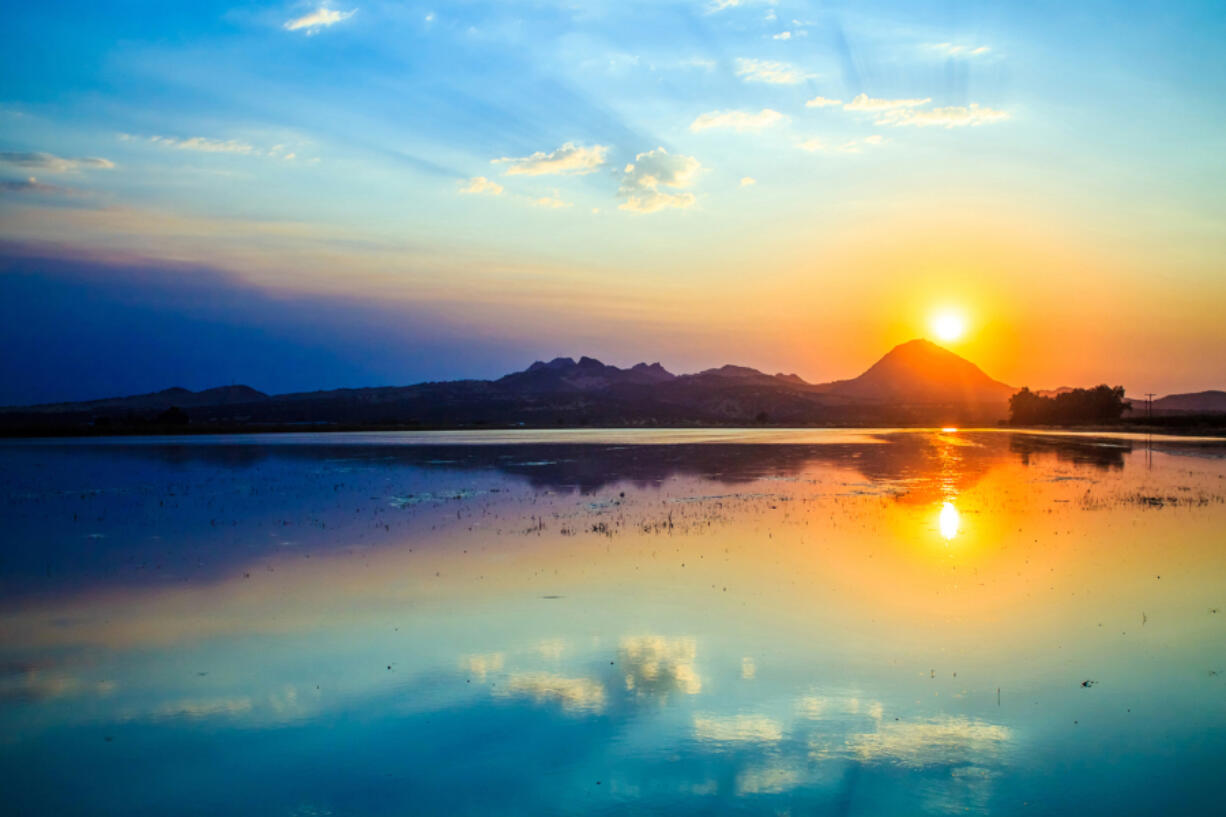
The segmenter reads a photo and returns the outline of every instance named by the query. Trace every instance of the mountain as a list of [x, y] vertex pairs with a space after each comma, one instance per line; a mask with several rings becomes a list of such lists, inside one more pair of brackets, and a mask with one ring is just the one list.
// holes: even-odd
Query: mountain
[[[1168, 395], [1153, 401], [1152, 410], [1155, 415], [1162, 414], [1226, 414], [1226, 391], [1216, 390], [1208, 390], [1200, 392]], [[1146, 412], [1145, 401], [1133, 399], [1133, 415], [1141, 416]]]
[[[174, 387], [153, 393], [80, 402], [54, 403], [23, 407], [25, 411], [52, 413], [99, 412], [164, 410], [174, 406], [185, 408], [208, 406], [221, 406], [251, 403], [269, 399], [269, 395], [244, 385], [232, 385], [212, 388], [196, 392], [180, 387]], [[13, 412], [15, 408], [0, 408], [0, 412]]]
[[623, 369], [602, 363], [598, 360], [584, 356], [577, 363], [570, 357], [559, 357], [547, 362], [536, 361], [524, 371], [506, 375], [494, 382], [508, 388], [518, 388], [540, 392], [564, 389], [579, 391], [590, 391], [603, 389], [618, 385], [634, 384], [641, 385], [665, 383], [676, 378], [657, 362], [652, 364], [640, 363], [628, 369]]
[[989, 377], [979, 367], [955, 354], [926, 340], [919, 339], [898, 345], [857, 378], [832, 383], [819, 387], [827, 393], [876, 402], [900, 402], [914, 404], [1004, 404], [1017, 389]]
[[[1013, 387], [992, 379], [974, 364], [928, 341], [914, 340], [896, 347], [856, 378], [814, 385], [793, 374], [768, 374], [747, 366], [727, 365], [690, 374], [674, 374], [655, 362], [619, 368], [590, 357], [558, 357], [493, 380], [466, 380], [270, 395], [243, 385], [195, 392], [177, 388], [145, 395], [81, 402], [0, 409], [0, 434], [38, 434], [155, 431], [172, 405], [187, 413], [190, 430], [251, 430], [305, 426], [313, 428], [434, 428], [632, 426], [864, 426], [993, 423], [1005, 417]], [[1196, 397], [1216, 406], [1226, 395], [1212, 391]]]

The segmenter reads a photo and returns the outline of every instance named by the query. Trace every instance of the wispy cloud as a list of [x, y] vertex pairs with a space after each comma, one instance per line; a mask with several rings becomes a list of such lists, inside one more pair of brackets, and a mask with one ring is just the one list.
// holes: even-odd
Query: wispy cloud
[[204, 137], [192, 137], [183, 139], [155, 135], [150, 137], [150, 141], [164, 146], [178, 149], [210, 153], [221, 153], [252, 154], [258, 152], [251, 144], [237, 140], [221, 140]]
[[504, 191], [503, 186], [483, 176], [477, 176], [461, 182], [459, 192], [462, 194], [478, 194], [501, 195]]
[[829, 144], [817, 138], [811, 138], [798, 143], [796, 147], [809, 152], [838, 153], [860, 153], [862, 145], [869, 145], [874, 146], [882, 144], [884, 140], [880, 135], [871, 135], [859, 140], [854, 139], [835, 144]]
[[844, 106], [844, 110], [859, 112], [878, 112], [922, 106], [931, 102], [931, 98], [916, 98], [894, 99], [871, 98], [862, 92]]
[[74, 195], [81, 192], [71, 188], [46, 184], [38, 181], [35, 177], [31, 176], [24, 180], [0, 180], [0, 192], [9, 193], [24, 193], [50, 195]]
[[111, 169], [116, 166], [111, 160], [98, 157], [62, 157], [43, 152], [0, 152], [0, 163], [12, 166], [40, 170], [53, 173], [58, 173], [89, 169]]
[[761, 82], [771, 84], [797, 84], [812, 76], [799, 68], [788, 63], [745, 58], [739, 58], [736, 62], [737, 66], [736, 75], [749, 82]]
[[752, 177], [747, 176], [740, 179], [740, 186], [745, 187], [752, 186], [756, 184], [756, 179]]
[[827, 98], [820, 95], [805, 102], [806, 107], [817, 108], [839, 106], [843, 104], [842, 100]]
[[690, 131], [697, 132], [709, 129], [726, 128], [738, 131], [762, 129], [786, 121], [787, 117], [777, 111], [765, 107], [758, 113], [742, 111], [713, 111], [699, 115], [690, 125]]
[[526, 157], [504, 157], [492, 160], [494, 164], [508, 164], [507, 175], [545, 175], [568, 174], [580, 175], [592, 172], [604, 163], [609, 146], [599, 145], [587, 147], [568, 142], [550, 153], [536, 152]]
[[960, 45], [947, 42], [942, 43], [932, 44], [927, 47], [944, 56], [955, 58], [967, 58], [981, 56], [988, 54], [992, 50], [987, 46], [978, 46]]
[[694, 737], [698, 740], [704, 742], [731, 743], [735, 742], [772, 743], [780, 741], [783, 736], [783, 725], [778, 721], [764, 716], [739, 714], [732, 716], [695, 716], [693, 720]]
[[954, 128], [954, 127], [977, 126], [999, 122], [1010, 118], [1010, 114], [1006, 111], [981, 106], [975, 102], [967, 106], [951, 106], [920, 110], [910, 109], [899, 109], [888, 111], [877, 120], [878, 124], [897, 126], [937, 127]]
[[792, 39], [792, 32], [786, 30], [772, 36], [772, 39], [785, 41]]
[[694, 204], [695, 196], [688, 192], [670, 192], [661, 188], [681, 189], [690, 186], [695, 180], [702, 167], [697, 159], [679, 154], [670, 154], [661, 146], [654, 150], [638, 154], [634, 162], [626, 165], [618, 193], [624, 200], [618, 208], [632, 212], [650, 213], [669, 208], [686, 208]]
[[572, 207], [573, 203], [565, 201], [555, 196], [544, 196], [535, 199], [531, 202], [536, 206], [552, 209], [559, 209]]
[[344, 12], [328, 8], [326, 5], [321, 5], [316, 10], [297, 18], [286, 21], [283, 26], [286, 31], [303, 31], [308, 35], [313, 35], [323, 29], [344, 21], [350, 18], [356, 13], [357, 9]]

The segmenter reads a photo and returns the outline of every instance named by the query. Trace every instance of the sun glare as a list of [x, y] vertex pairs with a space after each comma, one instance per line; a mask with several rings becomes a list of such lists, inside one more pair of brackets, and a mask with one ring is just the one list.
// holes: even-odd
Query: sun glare
[[964, 334], [966, 327], [964, 318], [960, 314], [948, 311], [939, 313], [932, 319], [932, 329], [937, 338], [942, 341], [948, 342], [957, 340]]
[[938, 522], [941, 535], [947, 540], [952, 540], [958, 533], [960, 525], [960, 514], [954, 505], [951, 502], [945, 501], [939, 513], [939, 518]]

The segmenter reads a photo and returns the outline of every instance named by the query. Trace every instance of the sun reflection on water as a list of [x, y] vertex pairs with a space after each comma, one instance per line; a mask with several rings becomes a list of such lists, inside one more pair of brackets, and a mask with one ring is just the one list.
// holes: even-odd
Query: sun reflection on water
[[943, 504], [939, 513], [938, 525], [942, 537], [948, 541], [953, 539], [958, 535], [960, 524], [960, 515], [957, 509], [952, 502], [946, 500]]

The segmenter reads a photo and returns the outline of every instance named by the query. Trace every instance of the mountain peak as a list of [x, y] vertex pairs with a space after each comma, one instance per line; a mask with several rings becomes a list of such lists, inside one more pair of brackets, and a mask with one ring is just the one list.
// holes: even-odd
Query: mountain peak
[[1006, 401], [1015, 389], [990, 377], [974, 364], [951, 351], [925, 339], [915, 339], [896, 346], [856, 379], [830, 384], [828, 391], [852, 397], [882, 401], [901, 400], [929, 403], [998, 403]]

